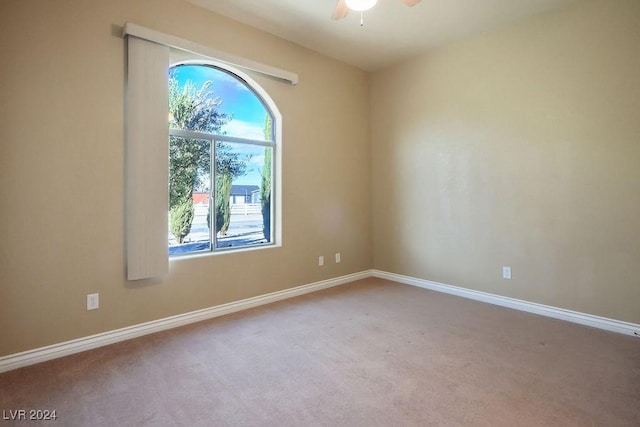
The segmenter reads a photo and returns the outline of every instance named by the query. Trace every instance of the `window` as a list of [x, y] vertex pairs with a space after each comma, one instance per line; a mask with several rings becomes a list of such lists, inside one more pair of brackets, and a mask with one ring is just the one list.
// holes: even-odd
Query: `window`
[[[127, 39], [125, 167], [125, 187], [126, 267], [128, 280], [141, 280], [168, 275], [170, 254], [167, 248], [169, 189], [169, 157], [167, 153], [170, 130], [167, 121], [169, 98], [168, 70], [174, 71], [188, 65], [199, 65], [199, 71], [218, 70], [221, 77], [233, 77], [234, 84], [260, 102], [270, 121], [266, 127], [271, 126], [270, 139], [262, 134], [256, 139], [240, 130], [247, 127], [242, 114], [228, 108], [239, 101], [218, 92], [225, 109], [222, 113], [230, 115], [232, 119], [218, 130], [191, 130], [174, 126], [170, 136], [196, 144], [198, 150], [206, 150], [209, 144], [210, 157], [189, 164], [196, 169], [198, 190], [208, 190], [198, 194], [194, 177], [191, 198], [194, 210], [188, 209], [189, 202], [185, 200], [181, 207], [182, 212], [174, 214], [174, 227], [182, 226], [186, 232], [189, 216], [195, 217], [195, 199], [209, 196], [207, 230], [215, 219], [212, 199], [215, 203], [215, 186], [222, 181], [215, 176], [221, 175], [216, 169], [216, 146], [221, 145], [237, 152], [239, 147], [262, 147], [258, 154], [239, 152], [242, 158], [254, 163], [242, 179], [253, 178], [255, 189], [255, 172], [260, 166], [254, 164], [262, 162], [262, 172], [271, 171], [271, 182], [267, 172], [264, 176], [269, 185], [263, 184], [261, 173], [259, 189], [265, 190], [270, 187], [268, 204], [258, 189], [245, 196], [253, 204], [260, 204], [263, 233], [262, 240], [252, 242], [209, 231], [208, 251], [223, 250], [221, 239], [227, 237], [227, 249], [264, 245], [281, 246], [281, 171], [282, 141], [281, 116], [270, 96], [244, 72], [249, 72], [260, 78], [295, 86], [298, 82], [298, 74], [240, 57], [172, 35], [163, 33], [131, 23], [126, 23], [123, 32]], [[179, 237], [172, 246], [182, 246], [192, 242], [193, 227], [189, 227], [188, 235]], [[208, 161], [210, 166], [208, 178], [204, 170]], [[238, 181], [241, 177], [236, 177], [235, 185], [249, 185]], [[207, 250], [197, 248], [186, 253]]]
[[168, 246], [169, 256], [269, 245], [274, 243], [274, 164], [276, 145], [277, 122], [263, 97], [245, 80], [229, 70], [213, 64], [186, 62], [169, 68], [169, 215]]

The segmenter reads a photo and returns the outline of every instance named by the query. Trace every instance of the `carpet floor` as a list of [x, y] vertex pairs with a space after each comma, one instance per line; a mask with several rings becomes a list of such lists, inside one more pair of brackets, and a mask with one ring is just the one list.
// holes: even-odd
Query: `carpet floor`
[[[0, 374], [0, 409], [6, 419], [12, 410], [56, 410], [56, 425], [73, 426], [402, 426], [406, 425], [437, 426], [640, 426], [640, 339], [616, 334], [373, 278], [171, 330]], [[29, 425], [29, 421], [15, 421], [16, 425]], [[13, 423], [0, 419], [0, 426]]]

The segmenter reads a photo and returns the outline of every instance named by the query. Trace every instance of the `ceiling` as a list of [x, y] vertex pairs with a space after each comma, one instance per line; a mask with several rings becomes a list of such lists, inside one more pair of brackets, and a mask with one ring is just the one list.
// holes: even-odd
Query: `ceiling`
[[504, 26], [532, 15], [560, 7], [578, 0], [424, 0], [413, 8], [406, 7], [397, 0], [380, 0], [374, 8], [364, 13], [364, 26], [360, 27], [360, 14], [352, 11], [345, 19], [337, 21], [329, 19], [338, 0], [186, 0], [191, 3], [276, 35], [313, 50], [369, 71], [381, 69], [429, 50], [488, 30]]

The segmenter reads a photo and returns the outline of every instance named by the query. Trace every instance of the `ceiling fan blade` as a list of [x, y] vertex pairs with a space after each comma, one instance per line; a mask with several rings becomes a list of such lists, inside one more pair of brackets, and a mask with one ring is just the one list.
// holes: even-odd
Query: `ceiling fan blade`
[[400, 0], [402, 3], [410, 7], [412, 7], [416, 5], [422, 1], [420, 0]]
[[345, 18], [349, 11], [348, 5], [347, 7], [345, 0], [338, 0], [337, 4], [331, 17], [331, 19], [335, 20], [339, 20]]

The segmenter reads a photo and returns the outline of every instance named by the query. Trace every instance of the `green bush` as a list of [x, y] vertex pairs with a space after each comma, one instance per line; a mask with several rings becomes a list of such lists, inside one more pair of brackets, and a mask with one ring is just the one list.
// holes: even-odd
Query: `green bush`
[[170, 231], [175, 237], [179, 244], [183, 243], [185, 237], [189, 234], [194, 217], [193, 199], [189, 198], [188, 199], [176, 205], [170, 211]]

